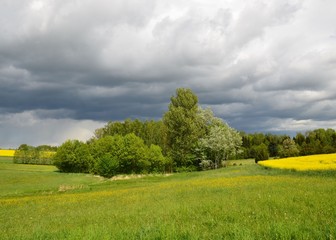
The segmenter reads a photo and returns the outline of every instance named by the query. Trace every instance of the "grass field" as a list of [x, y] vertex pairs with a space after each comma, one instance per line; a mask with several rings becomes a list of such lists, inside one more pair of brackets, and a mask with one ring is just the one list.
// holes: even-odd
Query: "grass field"
[[7, 159], [0, 158], [0, 239], [7, 239], [336, 239], [336, 233], [336, 180], [336, 175], [333, 171], [324, 174], [309, 172], [295, 172], [264, 168], [249, 161], [237, 161], [236, 166], [211, 171], [175, 174], [167, 176], [163, 175], [113, 181], [83, 174], [64, 174], [57, 172], [54, 167], [44, 166], [14, 165]]

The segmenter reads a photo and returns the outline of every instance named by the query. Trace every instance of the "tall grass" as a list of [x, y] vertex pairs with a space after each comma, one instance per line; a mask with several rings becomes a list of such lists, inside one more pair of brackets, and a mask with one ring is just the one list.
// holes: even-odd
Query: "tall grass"
[[[308, 175], [278, 170], [269, 170], [257, 165], [242, 162], [242, 166], [233, 166], [224, 169], [202, 172], [176, 174], [169, 176], [148, 176], [142, 178], [116, 181], [102, 180], [90, 176], [78, 174], [67, 175], [55, 172], [51, 169], [47, 171], [19, 171], [12, 169], [3, 170], [4, 164], [0, 164], [0, 172], [8, 171], [17, 177], [28, 176], [33, 172], [35, 178], [42, 178], [46, 183], [44, 187], [50, 189], [50, 193], [46, 194], [40, 191], [37, 183], [29, 182], [26, 186], [30, 191], [13, 192], [10, 186], [1, 186], [5, 177], [0, 174], [1, 192], [8, 192], [0, 196], [0, 235], [2, 239], [334, 239], [336, 235], [336, 207], [334, 201], [336, 194], [336, 181], [333, 175]], [[63, 179], [62, 185], [74, 186], [61, 191], [58, 186], [61, 182], [58, 177]], [[6, 181], [16, 185], [15, 178]], [[76, 188], [76, 184], [84, 186]]]

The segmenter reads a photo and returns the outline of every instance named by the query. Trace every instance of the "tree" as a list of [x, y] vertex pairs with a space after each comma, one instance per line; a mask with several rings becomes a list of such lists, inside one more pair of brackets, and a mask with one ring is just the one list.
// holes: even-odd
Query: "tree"
[[32, 154], [33, 149], [34, 151], [34, 147], [30, 146], [26, 144], [21, 144], [17, 150], [15, 152], [13, 160], [14, 163], [20, 163], [27, 164], [31, 162]]
[[269, 159], [269, 154], [267, 146], [263, 143], [257, 146], [254, 145], [252, 150], [254, 158], [255, 158], [255, 162], [258, 163], [260, 161]]
[[21, 144], [17, 150], [15, 152], [13, 160], [14, 163], [29, 164], [34, 164], [49, 165], [53, 164], [53, 158], [55, 147], [44, 145], [36, 147], [30, 146], [26, 144]]
[[133, 133], [131, 133], [124, 136], [119, 135], [107, 136], [94, 140], [90, 142], [90, 150], [95, 163], [94, 168], [92, 172], [105, 177], [111, 177], [117, 174], [153, 172], [164, 172], [169, 162], [165, 158], [162, 153], [162, 149], [158, 146], [152, 144], [149, 148], [144, 142], [144, 141]]
[[288, 138], [288, 136], [284, 135], [279, 135], [269, 134], [269, 133], [264, 136], [266, 137], [265, 140], [267, 140], [263, 142], [268, 148], [268, 154], [270, 157], [274, 157], [279, 156], [279, 145], [281, 145], [284, 139]]
[[169, 168], [169, 163], [163, 155], [162, 153], [162, 149], [159, 146], [155, 145], [152, 144], [148, 150], [147, 158], [150, 163], [150, 166], [149, 171], [152, 172], [160, 172], [162, 173], [166, 171], [166, 168]]
[[145, 143], [149, 148], [151, 144], [159, 145], [164, 151], [166, 150], [165, 139], [165, 127], [162, 121], [155, 121], [151, 120], [141, 121], [137, 119], [133, 120], [127, 119], [122, 122], [117, 122], [119, 121], [114, 122], [110, 121], [104, 127], [95, 130], [95, 136], [88, 141], [89, 143], [101, 138], [108, 136], [112, 136], [117, 135], [124, 136], [130, 133], [134, 133], [137, 136], [144, 140]]
[[114, 176], [118, 174], [119, 172], [119, 161], [116, 156], [108, 152], [106, 153], [105, 153], [97, 159], [96, 158], [95, 172], [101, 176], [109, 178]]
[[284, 140], [282, 145], [280, 147], [279, 151], [280, 157], [290, 157], [297, 156], [299, 155], [299, 151], [293, 139], [288, 138]]
[[171, 96], [171, 101], [169, 105], [169, 110], [164, 114], [163, 118], [163, 122], [166, 127], [167, 141], [167, 146], [171, 156], [177, 167], [187, 167], [193, 164], [194, 158], [192, 154], [192, 151], [200, 137], [203, 136], [204, 132], [201, 127], [199, 121], [197, 121], [198, 105], [198, 99], [196, 95], [189, 89], [181, 88], [176, 89], [176, 96]]
[[211, 108], [208, 108], [204, 109], [200, 107], [198, 109], [196, 121], [198, 122], [198, 127], [199, 125], [202, 130], [201, 132], [205, 134], [209, 134], [211, 127], [216, 126], [223, 126], [224, 124], [223, 120], [221, 118], [215, 117], [213, 112]]
[[119, 161], [118, 157], [121, 153], [123, 151], [124, 147], [123, 137], [119, 135], [115, 135], [113, 136], [106, 136], [95, 140], [90, 143], [89, 148], [94, 161], [94, 166], [91, 172], [98, 174], [105, 177], [111, 177], [115, 175], [120, 172], [119, 165]]
[[212, 157], [215, 163], [215, 167], [219, 166], [222, 162], [222, 161], [226, 160], [231, 156], [238, 154], [242, 143], [242, 139], [239, 133], [224, 123], [220, 125], [211, 126], [209, 134], [204, 137], [205, 138], [200, 139], [199, 144], [202, 148], [208, 150], [208, 157]]
[[149, 168], [150, 164], [150, 163], [146, 157], [147, 151], [147, 147], [142, 139], [138, 137], [133, 133], [131, 133], [123, 137], [123, 148], [119, 153], [117, 157], [119, 160], [120, 167], [120, 171], [124, 173], [140, 173]]
[[54, 156], [54, 164], [60, 171], [65, 172], [77, 172], [88, 173], [93, 167], [93, 159], [91, 155], [87, 144], [84, 143], [77, 140], [68, 140], [62, 144], [57, 150], [56, 154]]

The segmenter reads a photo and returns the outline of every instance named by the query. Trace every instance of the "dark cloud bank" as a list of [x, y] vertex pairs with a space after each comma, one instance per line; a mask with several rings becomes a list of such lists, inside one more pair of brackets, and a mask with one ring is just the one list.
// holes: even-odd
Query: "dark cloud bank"
[[268, 132], [294, 132], [317, 128], [335, 128], [336, 84], [336, 2], [332, 0], [320, 1], [309, 0], [301, 1], [220, 1], [216, 3], [204, 0], [175, 1], [161, 0], [73, 1], [21, 1], [14, 0], [0, 2], [0, 110], [0, 147], [17, 147], [20, 143], [36, 144], [59, 144], [69, 138], [86, 139], [92, 135], [92, 131], [110, 120], [122, 120], [126, 118], [159, 119], [166, 110], [170, 97], [178, 87], [190, 87], [198, 96], [203, 107], [210, 107], [233, 127], [249, 132], [259, 131]]

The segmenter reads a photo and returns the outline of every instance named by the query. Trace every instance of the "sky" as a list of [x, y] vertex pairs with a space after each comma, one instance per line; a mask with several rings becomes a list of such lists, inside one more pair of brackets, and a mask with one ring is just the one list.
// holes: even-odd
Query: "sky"
[[127, 118], [152, 119], [159, 120], [167, 110], [170, 98], [179, 87], [190, 88], [198, 96], [200, 105], [205, 108], [210, 107], [216, 115], [238, 130], [250, 132], [294, 133], [319, 128], [336, 128], [336, 0], [328, 0], [162, 0], [0, 0], [0, 148], [15, 148], [24, 143], [35, 146], [44, 144], [59, 145], [67, 139], [78, 139], [84, 141], [93, 136], [94, 130], [103, 126], [109, 121], [121, 121]]

